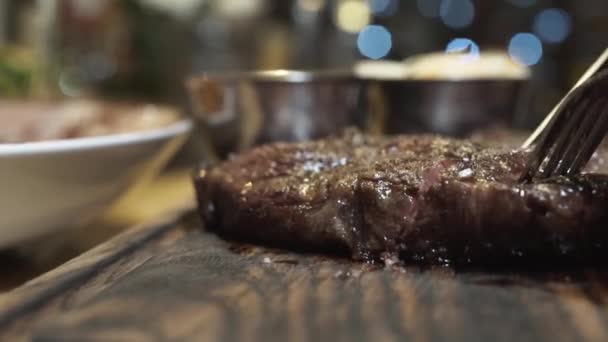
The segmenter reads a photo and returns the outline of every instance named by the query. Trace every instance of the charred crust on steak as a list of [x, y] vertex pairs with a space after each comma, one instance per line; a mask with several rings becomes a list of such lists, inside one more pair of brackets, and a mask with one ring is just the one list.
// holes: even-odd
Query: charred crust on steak
[[[521, 260], [577, 262], [605, 255], [608, 241], [608, 175], [584, 174], [571, 179], [559, 178], [532, 184], [518, 184], [529, 151], [487, 146], [479, 143], [430, 135], [375, 137], [351, 131], [340, 137], [300, 143], [276, 143], [255, 148], [215, 166], [202, 169], [194, 179], [201, 218], [207, 228], [227, 238], [281, 247], [346, 253], [358, 260], [374, 260], [385, 254], [398, 255], [401, 260], [428, 263], [480, 264], [510, 262]], [[603, 173], [603, 154], [596, 154], [587, 169]]]

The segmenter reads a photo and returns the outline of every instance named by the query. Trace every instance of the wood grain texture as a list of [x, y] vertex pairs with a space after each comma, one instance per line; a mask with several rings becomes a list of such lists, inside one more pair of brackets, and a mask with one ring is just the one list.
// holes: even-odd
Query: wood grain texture
[[153, 225], [119, 237], [114, 241], [15, 291], [0, 299], [1, 340], [72, 341], [285, 341], [504, 341], [608, 341], [608, 273], [598, 269], [573, 272], [467, 271], [444, 268], [418, 269], [414, 267], [381, 267], [314, 255], [304, 255], [239, 245], [223, 241], [197, 228], [198, 220], [188, 215], [174, 224]]
[[31, 326], [31, 322], [39, 318], [44, 319], [46, 314], [51, 316], [76, 304], [88, 296], [101, 290], [118, 278], [145, 261], [158, 249], [180, 237], [184, 234], [183, 226], [178, 221], [184, 212], [191, 211], [190, 206], [178, 210], [167, 218], [150, 225], [143, 225], [137, 226], [82, 255], [10, 292], [0, 295], [0, 335], [22, 335], [14, 332], [27, 331]]

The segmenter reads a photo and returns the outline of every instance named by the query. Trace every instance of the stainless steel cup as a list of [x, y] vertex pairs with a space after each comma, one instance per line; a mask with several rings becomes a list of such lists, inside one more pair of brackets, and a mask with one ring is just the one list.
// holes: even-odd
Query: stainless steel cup
[[236, 72], [232, 73], [207, 73], [189, 79], [187, 83], [195, 115], [203, 125], [217, 154], [224, 158], [228, 153], [242, 150], [257, 144], [278, 141], [301, 141], [319, 138], [338, 133], [345, 128], [351, 126], [363, 128], [367, 125], [366, 82], [355, 77], [350, 70], [316, 71], [275, 70], [271, 71]]
[[498, 126], [511, 127], [519, 120], [518, 116], [523, 114], [526, 106], [523, 95], [526, 90], [526, 80], [500, 79], [490, 80], [382, 80], [374, 81], [370, 86], [372, 92], [376, 93], [376, 102], [380, 102], [382, 106], [374, 106], [374, 115], [382, 117], [383, 126], [382, 131], [388, 134], [429, 132], [455, 136], [467, 136], [476, 131]]

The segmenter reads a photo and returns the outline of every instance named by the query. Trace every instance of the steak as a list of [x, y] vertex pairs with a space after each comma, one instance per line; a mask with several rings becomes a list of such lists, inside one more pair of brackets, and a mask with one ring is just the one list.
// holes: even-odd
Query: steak
[[597, 152], [587, 168], [588, 172], [574, 178], [556, 178], [534, 184], [520, 184], [519, 180], [529, 151], [487, 146], [469, 141], [429, 135], [382, 137], [367, 136], [358, 132], [347, 132], [343, 136], [310, 142], [272, 144], [252, 149], [218, 165], [201, 170], [195, 179], [200, 214], [207, 228], [227, 238], [281, 247], [346, 253], [358, 260], [375, 260], [388, 256], [398, 256], [401, 260], [435, 264], [487, 264], [541, 261], [577, 262], [595, 260], [608, 254], [608, 177], [597, 173], [607, 171], [602, 154]]

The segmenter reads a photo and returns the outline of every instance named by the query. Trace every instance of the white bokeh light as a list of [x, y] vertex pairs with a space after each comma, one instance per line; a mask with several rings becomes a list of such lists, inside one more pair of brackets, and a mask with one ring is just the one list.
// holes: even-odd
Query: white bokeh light
[[544, 41], [550, 43], [559, 43], [564, 41], [570, 33], [571, 27], [571, 19], [569, 14], [562, 9], [554, 8], [542, 10], [535, 18], [534, 21], [534, 32]]
[[439, 11], [442, 22], [447, 26], [453, 29], [461, 29], [467, 27], [472, 24], [475, 13], [475, 9], [471, 0], [442, 0]]
[[346, 0], [339, 4], [336, 11], [336, 25], [343, 31], [351, 33], [357, 33], [364, 27], [370, 23], [371, 17], [370, 9], [368, 5], [365, 1], [351, 0]]
[[512, 37], [509, 44], [508, 51], [512, 59], [521, 64], [529, 66], [537, 64], [543, 56], [543, 48], [540, 39], [535, 35], [531, 33], [518, 33]]
[[378, 25], [370, 25], [361, 30], [358, 36], [357, 43], [358, 48], [361, 54], [371, 59], [380, 59], [386, 56], [392, 48], [392, 39], [391, 34], [385, 27]]

